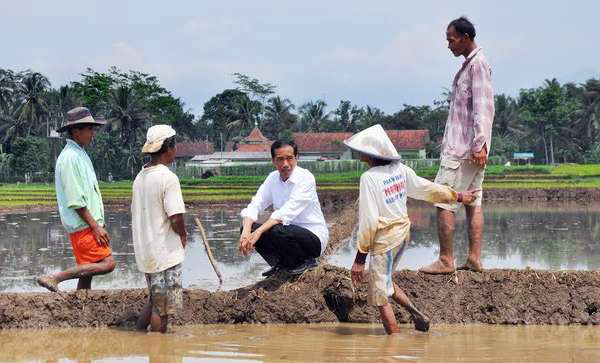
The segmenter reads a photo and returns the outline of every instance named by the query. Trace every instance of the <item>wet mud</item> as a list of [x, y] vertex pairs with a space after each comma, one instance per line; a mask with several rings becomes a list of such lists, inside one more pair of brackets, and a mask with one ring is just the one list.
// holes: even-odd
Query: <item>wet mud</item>
[[[600, 325], [600, 272], [593, 271], [575, 272], [556, 272], [525, 270], [490, 270], [482, 273], [462, 272], [448, 276], [433, 276], [411, 271], [395, 272], [394, 281], [403, 288], [418, 307], [432, 318], [433, 323], [538, 324], [571, 324]], [[201, 324], [354, 322], [373, 322], [378, 320], [377, 310], [366, 303], [366, 284], [353, 290], [348, 269], [325, 265], [293, 279], [277, 275], [253, 285], [228, 292], [211, 292], [203, 290], [184, 290], [184, 310], [173, 320], [175, 325]], [[147, 298], [146, 289], [128, 289], [124, 290], [97, 290], [54, 293], [0, 294], [0, 329], [24, 328], [79, 327], [133, 327], [138, 314]], [[410, 322], [409, 316], [404, 310], [393, 304], [399, 322]]]
[[[433, 323], [537, 324], [571, 324], [600, 325], [600, 271], [562, 271], [558, 272], [527, 270], [487, 270], [482, 273], [460, 271], [453, 275], [434, 276], [406, 270], [394, 273], [395, 282], [403, 288], [418, 308], [431, 317]], [[184, 310], [172, 321], [176, 325], [202, 324], [360, 322], [378, 322], [377, 309], [366, 304], [367, 285], [352, 287], [349, 270], [329, 265], [323, 265], [296, 278], [278, 275], [249, 286], [230, 291], [213, 292], [197, 289], [184, 289]], [[125, 289], [121, 290], [99, 290], [50, 293], [0, 293], [0, 329], [75, 327], [98, 327], [103, 326], [132, 328], [147, 298], [146, 289]], [[356, 223], [357, 209], [352, 206], [355, 196], [351, 193], [332, 193], [327, 197], [321, 197], [324, 207], [330, 216], [330, 242], [322, 260], [326, 260], [350, 234]], [[397, 319], [402, 323], [410, 322], [409, 314], [393, 303]]]

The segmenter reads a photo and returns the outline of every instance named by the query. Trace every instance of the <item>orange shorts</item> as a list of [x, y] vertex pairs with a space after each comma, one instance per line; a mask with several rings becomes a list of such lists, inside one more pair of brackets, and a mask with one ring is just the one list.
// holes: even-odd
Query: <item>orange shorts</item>
[[94, 236], [91, 228], [87, 228], [68, 235], [70, 240], [77, 264], [89, 264], [99, 262], [112, 254], [112, 251], [110, 247], [101, 246]]

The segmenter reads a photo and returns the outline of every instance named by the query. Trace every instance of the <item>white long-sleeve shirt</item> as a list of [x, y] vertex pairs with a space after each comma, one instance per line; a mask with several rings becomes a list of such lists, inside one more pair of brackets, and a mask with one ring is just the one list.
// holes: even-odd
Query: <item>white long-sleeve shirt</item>
[[428, 201], [434, 203], [448, 203], [455, 202], [457, 198], [457, 193], [449, 187], [433, 183], [426, 179], [420, 177], [410, 168], [398, 161], [384, 166], [373, 167], [363, 173], [360, 179], [359, 214], [359, 226], [357, 240], [358, 249], [363, 253], [382, 254], [404, 242], [409, 237], [410, 223], [406, 208], [407, 197]]
[[241, 216], [256, 221], [259, 214], [272, 204], [274, 211], [269, 218], [280, 220], [283, 225], [296, 225], [307, 229], [316, 235], [321, 243], [321, 254], [325, 249], [329, 238], [329, 234], [316, 191], [316, 181], [311, 172], [296, 165], [287, 181], [282, 181], [278, 171], [271, 172], [259, 188], [249, 205], [241, 211]]

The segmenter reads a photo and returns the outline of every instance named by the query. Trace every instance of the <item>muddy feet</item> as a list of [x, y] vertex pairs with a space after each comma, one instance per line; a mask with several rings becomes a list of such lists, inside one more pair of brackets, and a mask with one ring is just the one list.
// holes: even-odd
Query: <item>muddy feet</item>
[[457, 270], [463, 270], [477, 272], [482, 272], [483, 268], [481, 262], [476, 262], [472, 260], [468, 259], [463, 265], [458, 267]]
[[419, 269], [419, 272], [421, 272], [429, 274], [450, 274], [455, 272], [454, 266], [453, 264], [449, 265], [445, 264], [439, 260], [427, 266], [423, 267]]
[[54, 278], [50, 276], [41, 276], [36, 279], [36, 280], [39, 285], [53, 292], [57, 292], [58, 290], [58, 283], [55, 278]]
[[415, 330], [426, 332], [429, 330], [430, 326], [430, 319], [425, 316], [421, 316], [423, 317], [413, 317], [414, 322]]

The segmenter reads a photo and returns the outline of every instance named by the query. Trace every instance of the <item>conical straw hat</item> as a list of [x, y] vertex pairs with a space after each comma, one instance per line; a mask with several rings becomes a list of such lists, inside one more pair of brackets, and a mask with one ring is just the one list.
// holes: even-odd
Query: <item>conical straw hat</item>
[[380, 124], [376, 124], [354, 135], [348, 139], [344, 140], [344, 144], [351, 149], [375, 158], [386, 160], [400, 160], [401, 158], [387, 134]]

